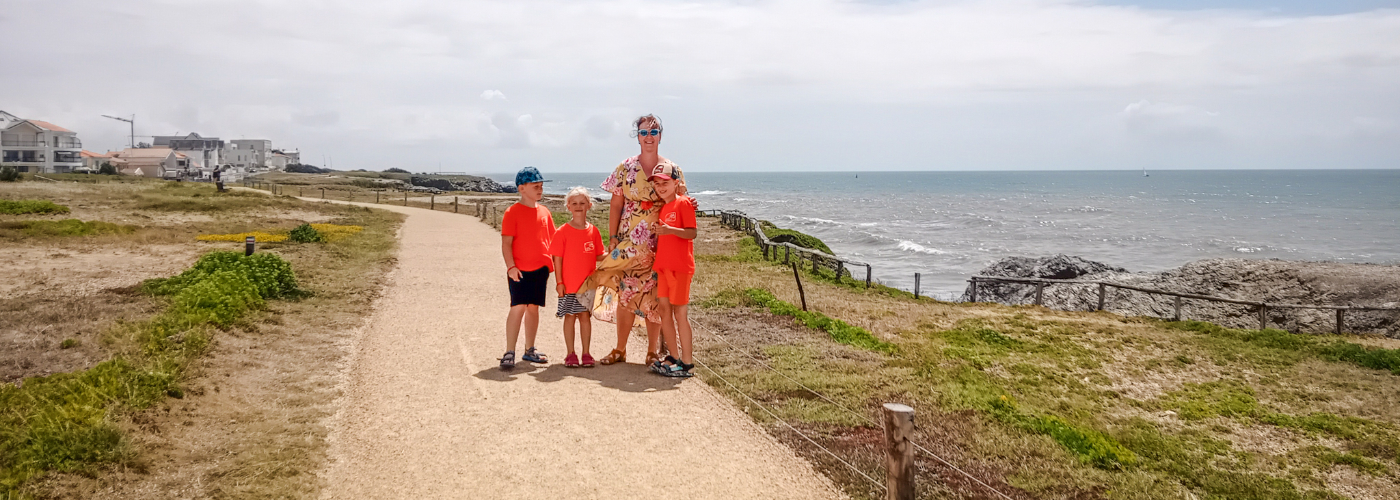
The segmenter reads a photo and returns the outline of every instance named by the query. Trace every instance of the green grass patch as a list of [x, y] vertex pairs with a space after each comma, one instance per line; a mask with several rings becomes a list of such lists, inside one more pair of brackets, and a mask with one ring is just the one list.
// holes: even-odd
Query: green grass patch
[[265, 253], [247, 257], [235, 252], [213, 252], [202, 257], [192, 268], [173, 278], [148, 281], [142, 285], [145, 292], [171, 296], [170, 307], [152, 319], [120, 326], [123, 333], [133, 339], [136, 347], [84, 371], [25, 379], [20, 386], [0, 385], [0, 480], [0, 498], [25, 497], [25, 484], [49, 471], [85, 471], [103, 463], [122, 462], [131, 456], [131, 450], [119, 429], [113, 423], [114, 414], [125, 410], [146, 408], [171, 394], [181, 394], [178, 384], [186, 363], [207, 349], [214, 326], [227, 327], [251, 311], [262, 307], [266, 300], [300, 294], [289, 263], [275, 255]]
[[759, 221], [760, 227], [767, 238], [778, 242], [789, 242], [801, 247], [820, 251], [829, 254], [834, 255], [834, 253], [823, 241], [816, 237], [794, 230], [780, 228], [767, 220]]
[[1211, 350], [1220, 364], [1243, 360], [1260, 365], [1289, 366], [1308, 356], [1336, 362], [1345, 362], [1368, 368], [1389, 371], [1393, 374], [1400, 375], [1400, 349], [1388, 349], [1365, 346], [1343, 340], [1328, 340], [1324, 338], [1272, 329], [1258, 330], [1231, 329], [1200, 321], [1165, 322], [1168, 328], [1203, 333], [1206, 347]]
[[1222, 380], [1203, 383], [1188, 383], [1180, 390], [1167, 393], [1161, 398], [1163, 406], [1177, 411], [1180, 418], [1189, 421], [1197, 421], [1215, 417], [1238, 418], [1261, 418], [1266, 413], [1260, 405], [1252, 388], [1240, 382], [1231, 380]]
[[136, 196], [135, 208], [145, 210], [180, 212], [209, 212], [240, 211], [263, 208], [288, 207], [296, 206], [296, 202], [258, 192], [243, 190], [231, 190], [221, 193], [216, 191], [215, 187], [209, 184], [199, 183], [167, 182], [148, 189]]
[[90, 221], [86, 222], [76, 219], [66, 219], [57, 221], [44, 220], [13, 222], [0, 224], [0, 228], [17, 230], [26, 236], [33, 237], [61, 237], [112, 234], [130, 234], [136, 231], [137, 227], [100, 221]]
[[825, 332], [834, 340], [841, 343], [878, 352], [891, 353], [896, 351], [896, 345], [878, 339], [866, 329], [850, 325], [843, 321], [831, 318], [819, 312], [802, 311], [799, 307], [778, 299], [766, 290], [751, 288], [744, 291], [748, 301], [754, 305], [766, 308], [773, 314], [791, 316], [808, 327]]
[[20, 215], [31, 214], [49, 214], [68, 213], [70, 210], [67, 206], [59, 205], [47, 200], [0, 200], [0, 214]]
[[990, 413], [998, 420], [1030, 432], [1047, 435], [1073, 453], [1082, 461], [1103, 469], [1121, 469], [1135, 465], [1138, 461], [1137, 455], [1108, 435], [1093, 429], [1075, 425], [1059, 417], [1052, 415], [1035, 415], [1021, 411], [1015, 400], [1009, 396], [1003, 395], [988, 402]]

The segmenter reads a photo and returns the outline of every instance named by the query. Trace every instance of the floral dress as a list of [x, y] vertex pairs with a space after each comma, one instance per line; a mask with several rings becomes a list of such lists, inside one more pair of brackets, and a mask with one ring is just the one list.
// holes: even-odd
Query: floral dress
[[[617, 307], [627, 307], [651, 323], [660, 323], [656, 294], [657, 276], [652, 269], [658, 236], [651, 230], [657, 222], [663, 201], [653, 189], [637, 157], [633, 156], [623, 161], [602, 184], [601, 188], [615, 195], [623, 196], [625, 200], [619, 219], [618, 234], [623, 237], [613, 250], [599, 264], [593, 277], [596, 284], [603, 288], [595, 300], [594, 317], [614, 323]], [[684, 174], [677, 170], [681, 177], [678, 181], [684, 186]], [[670, 160], [660, 160], [663, 165]]]

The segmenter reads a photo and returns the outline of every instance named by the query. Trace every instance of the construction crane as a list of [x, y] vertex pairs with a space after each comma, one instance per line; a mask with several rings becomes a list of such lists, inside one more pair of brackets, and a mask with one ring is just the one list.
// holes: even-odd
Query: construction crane
[[101, 115], [101, 116], [119, 121], [126, 122], [130, 125], [130, 147], [134, 148], [136, 144], [134, 140], [134, 113], [130, 119], [107, 115]]

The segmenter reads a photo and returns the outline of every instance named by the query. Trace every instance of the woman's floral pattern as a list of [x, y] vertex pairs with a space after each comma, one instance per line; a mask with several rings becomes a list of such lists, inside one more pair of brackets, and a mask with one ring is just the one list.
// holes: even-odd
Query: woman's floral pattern
[[642, 170], [638, 157], [634, 156], [623, 161], [600, 186], [608, 192], [625, 198], [619, 220], [618, 235], [626, 235], [598, 266], [597, 282], [603, 289], [593, 315], [605, 321], [614, 321], [617, 306], [629, 307], [637, 314], [654, 323], [660, 322], [655, 294], [656, 274], [651, 270], [658, 237], [651, 229], [657, 221], [662, 203]]

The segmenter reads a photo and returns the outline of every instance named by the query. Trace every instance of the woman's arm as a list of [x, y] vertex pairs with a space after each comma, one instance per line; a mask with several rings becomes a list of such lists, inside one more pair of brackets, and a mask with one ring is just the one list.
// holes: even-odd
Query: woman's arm
[[610, 201], [609, 222], [609, 230], [610, 238], [608, 244], [608, 248], [615, 248], [616, 244], [613, 242], [620, 242], [618, 231], [621, 214], [625, 204], [625, 197], [618, 194], [613, 194]]

